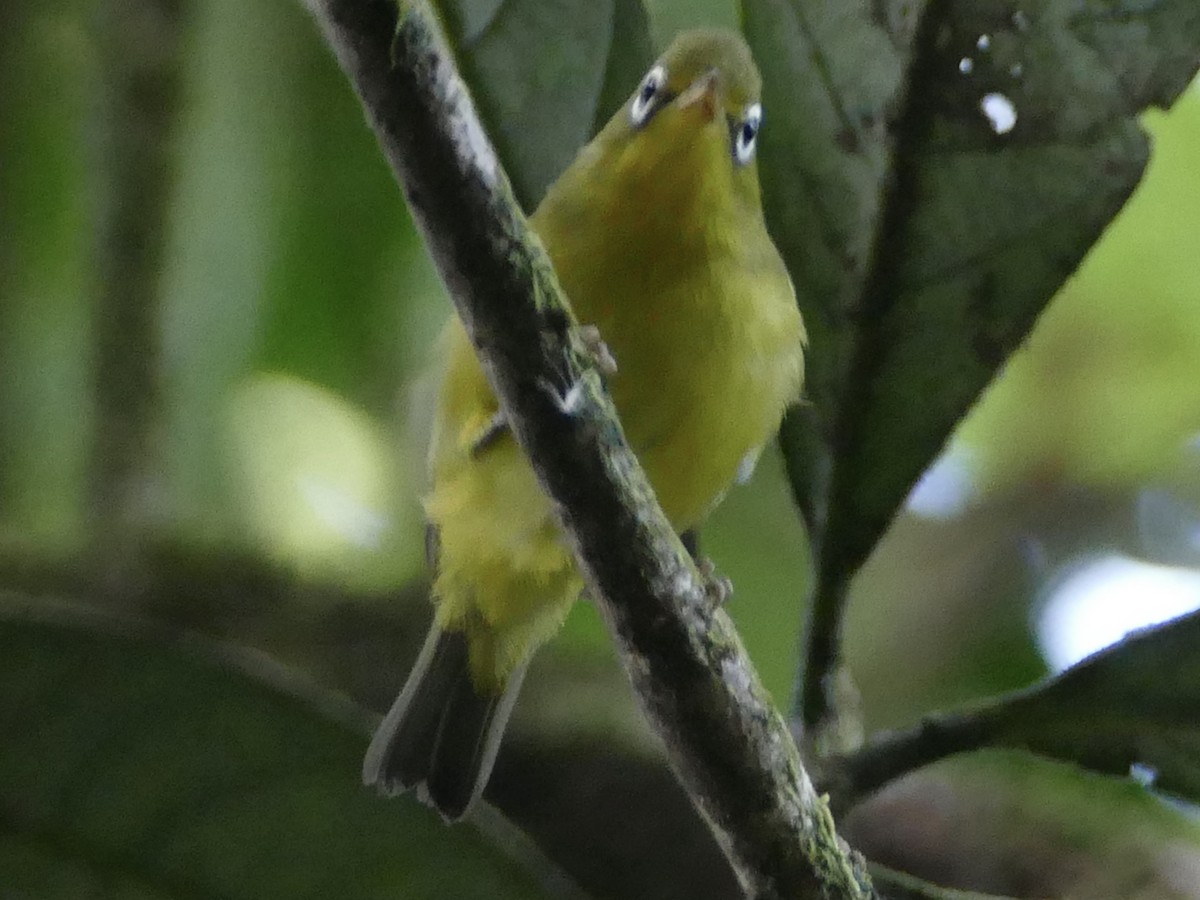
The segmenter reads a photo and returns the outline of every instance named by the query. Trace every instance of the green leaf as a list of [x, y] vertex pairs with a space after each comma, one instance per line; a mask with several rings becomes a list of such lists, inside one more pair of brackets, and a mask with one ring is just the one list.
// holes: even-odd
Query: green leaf
[[704, 27], [714, 27], [737, 28], [739, 0], [645, 0], [645, 5], [650, 21], [651, 33], [657, 46], [666, 47], [678, 32], [687, 28]]
[[458, 61], [520, 201], [528, 211], [578, 151], [633, 90], [652, 59], [647, 20], [640, 0], [445, 0], [441, 5]]
[[8, 894], [43, 898], [80, 896], [268, 898], [341, 897], [475, 897], [484, 883], [491, 898], [544, 897], [535, 880], [471, 827], [448, 828], [411, 798], [385, 801], [362, 788], [357, 776], [370, 718], [342, 698], [322, 692], [260, 657], [172, 633], [155, 633], [78, 610], [27, 603], [9, 595], [0, 597], [0, 733], [0, 866]]
[[1158, 789], [1196, 802], [1200, 798], [1200, 627], [1200, 611], [1132, 635], [1054, 677], [1024, 690], [995, 698], [970, 709], [930, 714], [909, 730], [878, 735], [852, 753], [828, 761], [824, 786], [832, 795], [835, 808], [846, 808], [901, 776], [947, 757], [992, 748], [1019, 749], [1116, 777], [1143, 776]]
[[1089, 658], [1038, 687], [978, 713], [983, 745], [1024, 749], [1111, 775], [1128, 776], [1133, 765], [1146, 766], [1158, 789], [1200, 802], [1200, 652], [1200, 613], [1193, 613], [1161, 626], [1144, 630]]
[[614, 0], [612, 37], [603, 85], [592, 127], [592, 134], [598, 132], [617, 109], [623, 105], [648, 68], [655, 55], [646, 11], [641, 0]]
[[[830, 4], [813, 0], [746, 0], [744, 26], [764, 71], [767, 120], [761, 154], [768, 221], [790, 268], [810, 328], [809, 391], [819, 442], [788, 429], [784, 442], [798, 498], [819, 540], [818, 610], [837, 610], [847, 582], [874, 547], [907, 493], [1002, 362], [1022, 341], [1039, 313], [1129, 196], [1142, 173], [1149, 149], [1136, 117], [1148, 105], [1171, 103], [1200, 66], [1200, 7], [1191, 0], [1131, 4], [1102, 0], [930, 2], [914, 10], [907, 0]], [[836, 629], [836, 614], [827, 614], [823, 629]]]
[[803, 308], [810, 341], [806, 370], [806, 392], [827, 419], [834, 410], [856, 338], [852, 319], [871, 260], [873, 230], [881, 212], [891, 148], [888, 118], [901, 86], [904, 63], [903, 37], [890, 33], [873, 19], [867, 0], [838, 4], [749, 0], [743, 4], [743, 28], [762, 71], [765, 123], [761, 137], [760, 163], [764, 207], [773, 238], [785, 258]]

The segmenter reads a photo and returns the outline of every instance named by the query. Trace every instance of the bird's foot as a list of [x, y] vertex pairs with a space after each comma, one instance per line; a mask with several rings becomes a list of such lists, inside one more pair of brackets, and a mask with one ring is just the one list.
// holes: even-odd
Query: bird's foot
[[733, 594], [733, 586], [731, 580], [718, 572], [714, 563], [707, 557], [701, 557], [697, 562], [697, 567], [703, 580], [706, 593], [714, 608], [722, 607]]
[[599, 328], [594, 325], [580, 325], [578, 331], [588, 353], [599, 372], [605, 377], [612, 377], [617, 373], [618, 367], [615, 358], [601, 336]]

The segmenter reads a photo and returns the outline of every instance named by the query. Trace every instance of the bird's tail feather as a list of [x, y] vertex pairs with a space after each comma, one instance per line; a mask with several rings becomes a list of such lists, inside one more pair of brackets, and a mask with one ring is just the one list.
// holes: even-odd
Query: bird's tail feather
[[387, 794], [398, 794], [414, 788], [449, 821], [460, 819], [481, 794], [496, 758], [502, 734], [524, 676], [524, 664], [509, 676], [501, 692], [493, 693], [477, 688], [471, 677], [466, 634], [461, 631], [447, 631], [433, 625], [405, 686], [373, 737], [363, 763], [363, 781]]

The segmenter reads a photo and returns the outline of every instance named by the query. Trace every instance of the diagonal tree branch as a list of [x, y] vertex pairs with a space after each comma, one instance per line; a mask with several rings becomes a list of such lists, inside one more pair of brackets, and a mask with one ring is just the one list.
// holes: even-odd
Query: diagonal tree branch
[[625, 442], [613, 408], [579, 338], [545, 253], [530, 232], [442, 41], [419, 4], [403, 4], [400, 24], [393, 0], [307, 0], [359, 96], [383, 150], [396, 173], [434, 259], [475, 344], [520, 445], [531, 459], [616, 641], [643, 708], [666, 743], [673, 767], [717, 837], [748, 895], [762, 898], [873, 897], [862, 862], [838, 839], [826, 803], [816, 795], [783, 720], [771, 704], [727, 615], [713, 607], [706, 585], [662, 513], [640, 467]]

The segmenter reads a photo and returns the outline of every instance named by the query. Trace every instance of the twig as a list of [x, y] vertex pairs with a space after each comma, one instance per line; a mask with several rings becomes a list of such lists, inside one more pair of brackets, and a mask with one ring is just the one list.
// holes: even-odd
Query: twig
[[815, 793], [781, 716], [771, 705], [726, 614], [714, 609], [700, 575], [658, 506], [579, 339], [546, 256], [529, 231], [446, 50], [418, 5], [406, 4], [399, 27], [393, 0], [308, 0], [359, 97], [399, 180], [435, 261], [476, 346], [517, 439], [531, 459], [575, 552], [591, 591], [610, 626], [643, 708], [666, 743], [672, 764], [728, 856], [747, 894], [761, 898], [872, 897], [864, 867], [837, 838], [827, 807]]
[[[864, 409], [875, 386], [878, 368], [885, 356], [880, 346], [892, 338], [887, 330], [875, 325], [860, 329], [844, 393], [840, 398], [829, 453], [839, 462], [821, 485], [827, 517], [820, 524], [816, 582], [807, 614], [805, 649], [794, 711], [808, 746], [837, 745], [836, 732], [842, 729], [836, 697], [837, 680], [842, 662], [842, 627], [851, 578], [869, 555], [895, 509], [865, 516], [857, 495], [872, 479], [852, 464], [862, 459], [855, 449], [863, 443]], [[937, 75], [933, 50], [946, 9], [946, 0], [930, 0], [920, 11], [905, 78], [897, 98], [901, 112], [891, 154], [891, 170], [873, 237], [870, 267], [860, 295], [870, 312], [859, 313], [864, 321], [880, 322], [897, 297], [898, 272], [904, 248], [898, 238], [912, 213], [917, 197], [913, 147], [924, 138], [931, 121], [927, 83]], [[804, 489], [794, 484], [793, 491], [803, 497]]]
[[875, 791], [901, 776], [951, 756], [993, 745], [993, 712], [1005, 709], [1002, 699], [994, 706], [986, 706], [977, 710], [931, 714], [911, 728], [877, 735], [856, 752], [826, 760], [822, 765], [821, 787], [828, 792], [830, 805], [836, 813], [843, 814]]
[[907, 874], [877, 865], [871, 865], [870, 870], [875, 883], [883, 888], [888, 900], [1013, 900], [1013, 898], [942, 887]]

